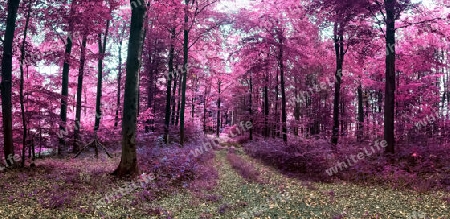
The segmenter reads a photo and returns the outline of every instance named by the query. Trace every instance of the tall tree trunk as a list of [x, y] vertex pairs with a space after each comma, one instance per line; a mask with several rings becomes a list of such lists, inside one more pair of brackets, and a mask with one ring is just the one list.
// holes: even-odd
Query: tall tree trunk
[[339, 119], [340, 91], [342, 75], [342, 71], [344, 59], [344, 55], [343, 34], [343, 28], [340, 23], [335, 23], [334, 30], [334, 37], [335, 49], [336, 61], [335, 84], [334, 106], [333, 109], [333, 122], [332, 139], [331, 143], [334, 145], [338, 144], [339, 134]]
[[[144, 18], [147, 10], [145, 2], [136, 7], [132, 7], [131, 23], [130, 28], [130, 35], [128, 47], [128, 52], [126, 64], [126, 79], [124, 100], [122, 122], [122, 150], [121, 161], [118, 167], [113, 174], [119, 176], [124, 176], [128, 175], [135, 176], [139, 174], [139, 170], [136, 152], [136, 127], [138, 95], [137, 94], [140, 65], [142, 51]], [[136, 2], [130, 0], [130, 4]]]
[[121, 89], [122, 71], [122, 47], [123, 43], [122, 42], [122, 38], [120, 38], [120, 40], [118, 54], [119, 63], [118, 68], [118, 80], [117, 99], [117, 106], [115, 114], [115, 121], [114, 126], [115, 128], [118, 127], [119, 117], [120, 104], [121, 94]]
[[20, 100], [21, 114], [23, 126], [22, 156], [21, 165], [23, 168], [25, 165], [25, 149], [27, 141], [27, 122], [25, 116], [24, 96], [23, 91], [24, 93], [24, 71], [23, 67], [25, 58], [25, 46], [30, 17], [31, 11], [32, 2], [33, 1], [29, 0], [28, 4], [28, 8], [24, 30], [24, 34], [21, 47], [20, 48], [21, 53], [20, 60]]
[[12, 134], [12, 102], [11, 98], [12, 92], [12, 53], [14, 34], [16, 26], [16, 21], [17, 11], [21, 0], [8, 0], [8, 13], [6, 23], [6, 29], [4, 37], [3, 47], [2, 66], [1, 65], [2, 73], [1, 89], [2, 109], [3, 128], [4, 136], [4, 153], [5, 159], [6, 161], [9, 155], [14, 155], [14, 148]]
[[78, 153], [79, 151], [79, 144], [78, 144], [81, 125], [80, 126], [81, 114], [82, 92], [83, 84], [84, 70], [86, 58], [86, 49], [87, 37], [87, 33], [84, 33], [81, 46], [80, 63], [78, 76], [77, 91], [76, 113], [75, 118], [74, 139], [73, 146], [73, 153]]
[[172, 101], [171, 94], [172, 91], [171, 86], [172, 82], [174, 78], [174, 68], [173, 64], [174, 54], [174, 48], [175, 32], [175, 28], [170, 29], [171, 35], [171, 41], [169, 55], [169, 63], [168, 61], [169, 73], [167, 78], [166, 101], [165, 113], [164, 140], [167, 145], [169, 142], [169, 128], [170, 124], [171, 106], [171, 99]]
[[273, 129], [273, 137], [277, 136], [278, 138], [279, 134], [278, 126], [279, 120], [278, 103], [279, 92], [278, 85], [278, 72], [277, 70], [276, 76], [276, 80], [275, 87], [276, 91], [275, 100], [275, 106], [274, 113], [275, 119]]
[[184, 117], [185, 112], [186, 92], [186, 81], [188, 69], [188, 58], [189, 40], [188, 19], [189, 21], [188, 12], [188, 8], [189, 0], [185, 0], [184, 19], [184, 35], [183, 54], [184, 52], [183, 68], [181, 92], [181, 99], [180, 120], [180, 144], [184, 146], [185, 132], [184, 128], [185, 122], [185, 115]]
[[[300, 121], [300, 103], [297, 101], [295, 101], [294, 112], [294, 117], [296, 122], [295, 124], [294, 131], [294, 135], [297, 136], [299, 135], [299, 130], [298, 125]], [[295, 87], [295, 97], [298, 97], [299, 93], [297, 86], [296, 85]], [[294, 78], [295, 84], [297, 85], [298, 83], [298, 79], [296, 78]]]
[[102, 116], [101, 105], [102, 92], [103, 70], [103, 61], [106, 50], [106, 44], [109, 28], [110, 20], [108, 20], [106, 25], [106, 29], [104, 37], [102, 43], [102, 35], [100, 32], [98, 35], [98, 48], [99, 52], [98, 63], [98, 82], [97, 86], [96, 105], [96, 112], [94, 130], [95, 135], [95, 139], [97, 139], [97, 133], [100, 125], [100, 121]]
[[204, 95], [203, 99], [204, 97], [203, 103], [204, 101], [203, 107], [204, 105], [203, 112], [203, 130], [206, 135], [206, 112], [207, 114], [206, 106], [207, 102], [206, 104], [207, 100], [206, 96], [207, 94], [207, 88], [205, 85], [204, 91]]
[[219, 135], [221, 119], [220, 116], [221, 118], [220, 106], [221, 108], [221, 96], [220, 98], [221, 92], [221, 83], [219, 80], [218, 85], [218, 92], [219, 96], [218, 94], [217, 107], [217, 116], [216, 120], [217, 124], [216, 129], [216, 136], [219, 137]]
[[269, 117], [269, 97], [268, 93], [269, 81], [269, 76], [267, 70], [266, 69], [265, 76], [264, 95], [264, 117], [265, 129], [264, 131], [265, 135], [263, 136], [268, 137], [270, 136], [270, 130], [268, 121]]
[[172, 93], [171, 102], [171, 108], [172, 106], [171, 113], [171, 125], [175, 125], [176, 109], [176, 97], [177, 85], [177, 81], [178, 81], [176, 76], [175, 75], [173, 82], [174, 80], [174, 85]]
[[364, 130], [363, 132], [364, 126], [364, 117], [363, 98], [363, 93], [362, 86], [363, 85], [359, 84], [358, 89], [358, 113], [357, 132], [357, 138], [358, 142], [361, 142], [363, 138], [364, 134]]
[[[69, 78], [70, 64], [69, 62], [71, 54], [73, 44], [72, 40], [73, 22], [69, 20], [69, 36], [67, 36], [65, 47], [64, 60], [62, 75], [62, 80], [61, 97], [62, 95], [61, 104], [61, 108], [60, 117], [61, 121], [60, 128], [60, 133], [67, 133], [66, 129], [67, 113], [67, 106], [68, 92]], [[62, 155], [62, 150], [66, 144], [64, 135], [59, 135], [58, 155]], [[73, 15], [75, 2], [76, 1], [72, 0], [70, 12], [70, 17]]]
[[[253, 108], [252, 104], [253, 86], [252, 73], [250, 73], [249, 86], [249, 111], [250, 121], [253, 127], [253, 112], [252, 108]], [[249, 140], [253, 140], [253, 128], [250, 128], [249, 133]]]
[[[178, 125], [180, 117], [181, 103], [181, 88], [179, 88], [178, 91], [178, 101], [176, 114], [175, 119], [175, 125]], [[183, 77], [180, 74], [179, 78], [179, 82], [181, 87]]]
[[396, 5], [396, 0], [385, 0], [386, 20], [386, 44], [387, 54], [385, 62], [386, 68], [385, 100], [384, 109], [384, 139], [387, 143], [387, 147], [385, 149], [385, 153], [394, 153], [395, 143], [394, 127], [394, 123], [395, 99], [396, 82], [395, 73], [395, 60], [396, 62], [395, 53], [396, 55], [395, 46], [395, 27]]
[[192, 88], [191, 109], [191, 118], [194, 118], [195, 106], [195, 91], [197, 84], [197, 80], [199, 79], [195, 78], [193, 82]]
[[283, 141], [287, 143], [287, 123], [286, 102], [285, 85], [284, 72], [283, 53], [283, 37], [281, 33], [279, 35], [280, 45], [278, 58], [280, 71], [280, 80], [281, 86], [282, 104], [282, 133]]

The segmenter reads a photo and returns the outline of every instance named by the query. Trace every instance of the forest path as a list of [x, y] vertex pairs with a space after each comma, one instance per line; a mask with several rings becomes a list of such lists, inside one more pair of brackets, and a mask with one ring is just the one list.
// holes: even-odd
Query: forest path
[[[250, 183], [243, 179], [231, 166], [226, 158], [228, 152], [224, 150], [216, 152], [216, 167], [219, 173], [219, 183], [213, 194], [221, 196], [220, 203], [213, 203], [217, 210], [206, 213], [205, 217], [211, 216], [223, 218], [409, 218], [450, 218], [450, 212], [449, 203], [444, 200], [445, 194], [440, 192], [431, 194], [421, 194], [409, 191], [397, 191], [380, 187], [355, 185], [344, 182], [330, 184], [317, 182], [306, 182], [284, 176], [278, 171], [270, 167], [263, 165], [257, 160], [247, 156], [239, 147], [235, 153], [247, 162], [252, 165], [261, 173], [260, 178], [265, 182], [264, 184]], [[204, 203], [205, 207], [210, 203]]]
[[[91, 158], [66, 160], [49, 158], [38, 162], [38, 168], [27, 171], [8, 171], [0, 180], [0, 188], [3, 188], [5, 194], [0, 197], [0, 218], [152, 218], [205, 219], [222, 218], [226, 219], [245, 218], [318, 218], [323, 219], [342, 218], [383, 218], [434, 218], [450, 219], [450, 201], [443, 199], [449, 195], [442, 192], [430, 192], [424, 195], [413, 191], [396, 191], [378, 186], [365, 186], [352, 184], [342, 181], [334, 183], [309, 182], [287, 177], [274, 168], [261, 164], [259, 160], [247, 156], [239, 146], [235, 150], [235, 160], [227, 158], [228, 151], [227, 146], [222, 149], [215, 151], [216, 155], [210, 164], [217, 170], [216, 186], [208, 190], [203, 184], [195, 185], [198, 192], [194, 193], [186, 189], [182, 189], [159, 199], [139, 202], [136, 206], [133, 202], [141, 191], [135, 191], [107, 206], [99, 208], [93, 213], [88, 210], [101, 198], [123, 185], [124, 181], [112, 180], [108, 175], [116, 166], [119, 160], [104, 158], [97, 160]], [[249, 164], [260, 173], [258, 182], [248, 182], [241, 174], [241, 167], [247, 171]], [[66, 204], [56, 209], [52, 208], [61, 202]]]
[[247, 182], [230, 164], [227, 158], [227, 150], [217, 150], [214, 165], [218, 172], [219, 177], [217, 186], [213, 189], [208, 191], [204, 190], [203, 198], [190, 194], [168, 197], [155, 204], [172, 213], [173, 218], [288, 218], [316, 218], [320, 219], [339, 218], [402, 218], [425, 218], [420, 216], [424, 215], [428, 218], [449, 218], [450, 213], [448, 203], [442, 199], [446, 195], [442, 193], [422, 194], [406, 191], [395, 191], [379, 187], [354, 185], [344, 182], [330, 184], [314, 182], [306, 182], [287, 177], [275, 169], [261, 164], [258, 160], [249, 157], [238, 147], [235, 153], [249, 164], [253, 165], [260, 173], [260, 178], [265, 183], [255, 183]]

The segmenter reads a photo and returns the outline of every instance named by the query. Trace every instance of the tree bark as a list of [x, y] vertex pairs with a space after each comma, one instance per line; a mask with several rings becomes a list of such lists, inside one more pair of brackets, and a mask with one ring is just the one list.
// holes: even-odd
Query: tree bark
[[269, 117], [269, 98], [268, 94], [269, 80], [269, 76], [267, 70], [266, 71], [265, 77], [264, 94], [264, 119], [265, 127], [264, 134], [265, 132], [265, 137], [269, 137], [270, 135], [270, 130], [268, 121]]
[[[128, 47], [128, 53], [126, 65], [126, 78], [122, 122], [122, 152], [120, 164], [113, 174], [120, 177], [123, 176], [135, 176], [139, 174], [139, 170], [136, 152], [136, 127], [138, 95], [137, 88], [138, 90], [138, 82], [142, 50], [143, 38], [143, 27], [144, 19], [147, 9], [145, 3], [136, 7], [132, 7], [131, 23], [130, 28], [130, 35]], [[136, 4], [133, 0], [129, 2]]]
[[83, 86], [84, 70], [86, 58], [86, 49], [87, 37], [87, 33], [84, 33], [81, 46], [80, 63], [78, 76], [77, 91], [76, 113], [75, 118], [74, 139], [73, 146], [73, 153], [78, 153], [80, 148], [78, 143], [79, 139], [79, 135], [81, 126], [80, 124], [81, 116], [82, 90]]
[[386, 66], [385, 100], [384, 109], [384, 139], [387, 143], [387, 147], [385, 149], [385, 153], [394, 153], [395, 144], [394, 125], [395, 113], [394, 115], [395, 107], [395, 89], [396, 91], [395, 64], [396, 59], [395, 56], [396, 53], [395, 48], [395, 28], [396, 0], [385, 0], [386, 19], [386, 43], [387, 55], [385, 60]]
[[343, 34], [343, 28], [341, 24], [335, 23], [334, 30], [334, 37], [335, 47], [336, 61], [335, 84], [334, 106], [333, 109], [333, 122], [332, 139], [331, 143], [335, 146], [338, 142], [339, 136], [339, 121], [340, 91], [342, 76], [342, 71], [344, 59], [344, 55]]
[[106, 50], [106, 44], [109, 28], [110, 20], [108, 20], [106, 25], [106, 29], [104, 37], [102, 43], [102, 35], [100, 32], [98, 35], [98, 49], [99, 53], [98, 62], [98, 82], [97, 86], [96, 105], [96, 111], [94, 129], [95, 137], [97, 140], [97, 133], [100, 125], [100, 121], [102, 116], [101, 105], [102, 92], [103, 70], [103, 61]]
[[8, 0], [8, 13], [6, 23], [6, 29], [4, 37], [3, 47], [2, 66], [1, 65], [2, 73], [1, 90], [2, 108], [2, 112], [4, 139], [4, 155], [6, 161], [10, 154], [14, 156], [14, 148], [12, 134], [12, 57], [13, 53], [12, 53], [14, 34], [16, 26], [17, 11], [21, 0]]
[[24, 96], [23, 91], [24, 93], [24, 71], [23, 67], [25, 58], [25, 46], [30, 17], [31, 11], [32, 2], [33, 1], [29, 0], [28, 4], [28, 8], [25, 25], [24, 30], [24, 34], [21, 47], [20, 48], [21, 53], [20, 62], [20, 100], [21, 114], [23, 126], [22, 156], [21, 165], [23, 168], [25, 165], [25, 149], [27, 141], [27, 122], [25, 116]]
[[[60, 133], [67, 133], [66, 129], [67, 113], [67, 108], [68, 90], [69, 80], [70, 62], [69, 64], [73, 44], [72, 40], [73, 22], [69, 20], [69, 35], [66, 40], [63, 69], [62, 74], [62, 81], [61, 96], [62, 96], [61, 103], [61, 108], [60, 117], [61, 121], [60, 128]], [[64, 135], [59, 135], [58, 155], [62, 155], [62, 148], [64, 148], [66, 144]], [[75, 1], [72, 1], [71, 6], [70, 13], [70, 17], [74, 14], [74, 9]]]
[[169, 63], [168, 61], [169, 73], [167, 78], [166, 93], [166, 102], [165, 113], [164, 140], [167, 145], [169, 142], [169, 134], [171, 110], [171, 99], [172, 101], [171, 92], [172, 92], [171, 85], [174, 78], [174, 67], [173, 63], [174, 55], [174, 48], [175, 32], [175, 28], [170, 29], [171, 37], [171, 41], [169, 53]]
[[[179, 87], [178, 92], [178, 101], [176, 114], [175, 119], [175, 125], [178, 125], [179, 123], [180, 116], [181, 102], [181, 90]], [[179, 78], [179, 83], [182, 84], [182, 79], [181, 74]]]
[[204, 101], [203, 106], [203, 130], [206, 135], [206, 114], [207, 112], [206, 107], [207, 97], [206, 99], [207, 93], [207, 87], [206, 84], [204, 90], [203, 103]]
[[221, 120], [220, 116], [221, 116], [220, 108], [221, 106], [221, 97], [220, 99], [221, 91], [221, 83], [219, 80], [218, 85], [218, 92], [217, 109], [217, 113], [216, 124], [217, 122], [216, 131], [216, 136], [219, 137], [220, 126]]
[[364, 117], [363, 98], [363, 92], [361, 84], [358, 87], [358, 114], [357, 133], [357, 138], [358, 142], [361, 142], [363, 138], [364, 134]]
[[281, 106], [282, 104], [282, 133], [283, 141], [287, 143], [287, 122], [286, 103], [285, 85], [284, 72], [283, 53], [283, 37], [281, 33], [280, 32], [278, 38], [279, 36], [280, 45], [278, 58], [280, 71], [280, 77], [281, 89], [282, 101]]
[[[172, 90], [171, 105], [172, 109], [171, 110], [171, 125], [175, 125], [176, 109], [176, 99], [177, 83], [177, 77], [176, 75], [173, 79], [174, 83], [173, 92]], [[179, 91], [179, 88], [178, 89]]]
[[122, 42], [122, 38], [120, 38], [120, 40], [118, 54], [119, 63], [118, 68], [118, 80], [117, 99], [117, 106], [115, 114], [115, 120], [114, 127], [118, 127], [119, 117], [120, 104], [121, 94], [121, 89], [122, 71], [122, 47], [123, 43]]
[[183, 66], [182, 80], [181, 89], [181, 99], [180, 120], [180, 144], [184, 146], [185, 132], [184, 128], [185, 122], [185, 113], [186, 91], [186, 82], [188, 67], [187, 69], [188, 61], [189, 38], [188, 23], [189, 18], [188, 15], [188, 8], [189, 0], [185, 0], [184, 19], [184, 38], [183, 51], [184, 55]]
[[[294, 136], [298, 136], [299, 134], [299, 130], [298, 125], [300, 121], [300, 103], [297, 101], [295, 101], [294, 106], [294, 116], [296, 123], [295, 122], [294, 132]], [[295, 97], [298, 97], [299, 93], [297, 86], [296, 85], [295, 87]], [[294, 78], [295, 84], [297, 85], [298, 83], [298, 79], [296, 78]]]
[[[252, 107], [253, 109], [252, 102], [253, 86], [252, 73], [250, 73], [249, 88], [249, 111], [250, 121], [253, 126], [253, 112]], [[250, 128], [249, 131], [249, 140], [253, 140], [253, 128]]]

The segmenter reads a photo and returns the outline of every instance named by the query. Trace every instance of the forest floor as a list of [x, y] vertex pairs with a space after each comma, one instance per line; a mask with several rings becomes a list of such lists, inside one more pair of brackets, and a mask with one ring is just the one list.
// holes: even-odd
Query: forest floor
[[0, 174], [0, 188], [3, 193], [0, 197], [0, 218], [185, 218], [189, 219], [194, 218], [409, 218], [450, 218], [450, 206], [445, 193], [437, 191], [420, 193], [408, 190], [393, 190], [379, 186], [365, 186], [353, 184], [343, 181], [328, 183], [303, 181], [285, 176], [275, 169], [265, 165], [245, 154], [241, 148], [234, 149], [234, 154], [258, 172], [256, 181], [249, 181], [240, 174], [239, 167], [233, 166], [227, 158], [229, 151], [225, 148], [216, 151], [212, 163], [218, 174], [217, 183], [214, 189], [198, 188], [198, 193], [182, 188], [174, 194], [163, 196], [151, 201], [137, 203], [133, 202], [138, 191], [133, 192], [107, 206], [97, 208], [93, 207], [96, 202], [111, 190], [119, 188], [123, 181], [115, 179], [107, 174], [114, 170], [120, 158], [108, 159], [103, 155], [97, 160], [89, 156], [76, 159], [63, 159], [49, 158], [37, 161], [35, 169], [11, 170]]

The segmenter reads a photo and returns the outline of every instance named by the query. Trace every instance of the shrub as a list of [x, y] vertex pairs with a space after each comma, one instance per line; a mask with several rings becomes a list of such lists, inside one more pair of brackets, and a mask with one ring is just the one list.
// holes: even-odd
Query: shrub
[[250, 182], [254, 182], [261, 183], [261, 181], [259, 178], [260, 174], [255, 168], [253, 165], [249, 164], [240, 157], [237, 155], [233, 153], [228, 153], [227, 155], [227, 159], [230, 163], [233, 168], [236, 169], [243, 178]]
[[327, 145], [317, 145], [313, 148], [302, 142], [294, 142], [287, 145], [280, 140], [271, 139], [263, 142], [260, 141], [247, 144], [244, 145], [245, 151], [251, 156], [260, 160], [264, 163], [275, 167], [287, 173], [302, 173], [321, 178], [325, 177], [325, 171], [329, 165], [324, 155], [330, 152]]

